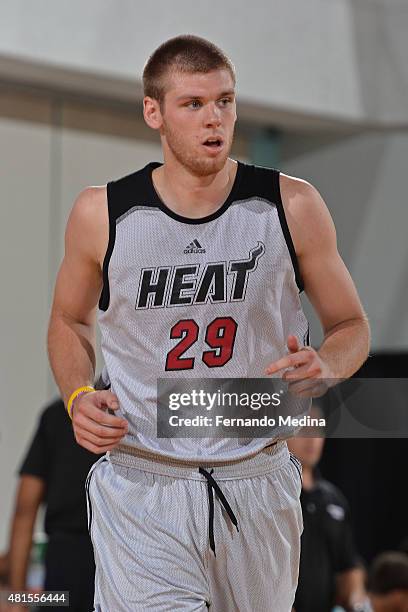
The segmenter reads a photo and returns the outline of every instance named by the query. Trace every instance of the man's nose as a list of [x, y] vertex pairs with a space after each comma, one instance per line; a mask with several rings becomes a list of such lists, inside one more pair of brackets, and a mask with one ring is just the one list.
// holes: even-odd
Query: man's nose
[[213, 104], [209, 104], [207, 109], [206, 118], [205, 116], [206, 125], [209, 126], [220, 125], [221, 123], [221, 112], [220, 110], [215, 103]]

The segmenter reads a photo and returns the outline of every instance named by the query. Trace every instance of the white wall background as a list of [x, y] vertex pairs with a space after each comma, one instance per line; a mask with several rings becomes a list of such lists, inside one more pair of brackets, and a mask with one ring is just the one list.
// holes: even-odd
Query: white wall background
[[[356, 122], [408, 122], [408, 65], [406, 61], [406, 33], [408, 29], [408, 4], [403, 0], [275, 0], [226, 0], [216, 3], [192, 3], [187, 0], [157, 0], [151, 4], [134, 0], [38, 0], [2, 0], [0, 27], [0, 72], [44, 80], [52, 78], [58, 81], [58, 74], [53, 68], [92, 75], [95, 89], [97, 77], [112, 79], [112, 95], [129, 94], [129, 85], [139, 83], [145, 59], [161, 42], [176, 34], [191, 33], [207, 37], [223, 47], [231, 56], [237, 68], [241, 99], [268, 109], [282, 109], [296, 113]], [[39, 68], [34, 72], [32, 64]]]
[[10, 506], [10, 492], [14, 490], [15, 472], [23, 445], [32, 430], [34, 416], [47, 396], [48, 368], [45, 351], [45, 338], [48, 314], [49, 268], [50, 169], [51, 130], [41, 125], [29, 125], [15, 121], [0, 121], [0, 181], [1, 187], [0, 224], [1, 230], [0, 251], [1, 305], [0, 330], [1, 345], [0, 356], [0, 376], [2, 395], [0, 402], [0, 519], [0, 550], [4, 547], [7, 522]]

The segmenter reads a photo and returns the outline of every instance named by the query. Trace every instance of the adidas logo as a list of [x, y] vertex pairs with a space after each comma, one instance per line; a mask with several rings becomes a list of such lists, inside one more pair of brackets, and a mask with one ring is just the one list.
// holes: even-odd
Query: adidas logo
[[190, 243], [184, 250], [184, 254], [188, 254], [195, 253], [193, 254], [200, 253], [205, 253], [206, 251], [200, 244], [198, 240], [196, 239]]

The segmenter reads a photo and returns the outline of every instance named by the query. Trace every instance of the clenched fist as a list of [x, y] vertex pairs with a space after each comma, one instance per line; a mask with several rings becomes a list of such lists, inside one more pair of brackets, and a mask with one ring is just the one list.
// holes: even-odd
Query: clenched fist
[[72, 420], [76, 442], [88, 450], [96, 454], [101, 454], [113, 449], [119, 444], [128, 431], [128, 422], [123, 418], [112, 415], [108, 413], [108, 409], [113, 411], [118, 410], [119, 404], [116, 396], [108, 390], [88, 392], [80, 395], [74, 403], [72, 410]]

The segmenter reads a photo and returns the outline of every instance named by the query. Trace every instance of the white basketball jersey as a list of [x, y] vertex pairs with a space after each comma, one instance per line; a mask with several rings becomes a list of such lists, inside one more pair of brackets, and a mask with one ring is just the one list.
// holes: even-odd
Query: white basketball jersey
[[293, 333], [301, 343], [308, 344], [308, 324], [301, 306], [299, 293], [303, 289], [294, 248], [290, 235], [280, 195], [278, 171], [239, 163], [232, 191], [226, 201], [215, 213], [200, 219], [185, 218], [168, 209], [153, 187], [152, 171], [161, 164], [151, 163], [141, 170], [107, 184], [110, 231], [109, 242], [103, 268], [103, 285], [98, 316], [102, 339], [102, 350], [112, 390], [118, 397], [121, 412], [129, 423], [129, 431], [122, 443], [159, 454], [184, 459], [230, 460], [253, 454], [281, 436], [278, 427], [273, 438], [217, 438], [163, 439], [157, 437], [157, 379], [169, 377], [194, 378], [262, 378], [267, 365], [288, 353], [286, 344], [288, 335]]

